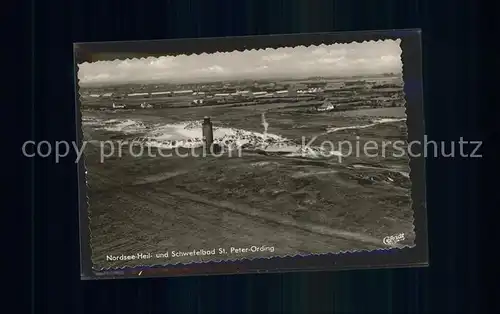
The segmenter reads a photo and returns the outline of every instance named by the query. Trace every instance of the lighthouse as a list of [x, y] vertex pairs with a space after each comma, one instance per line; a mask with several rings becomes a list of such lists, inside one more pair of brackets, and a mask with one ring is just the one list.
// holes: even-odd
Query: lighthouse
[[204, 119], [202, 126], [202, 134], [205, 146], [205, 149], [209, 152], [212, 146], [214, 138], [213, 137], [213, 125], [208, 116], [205, 116]]

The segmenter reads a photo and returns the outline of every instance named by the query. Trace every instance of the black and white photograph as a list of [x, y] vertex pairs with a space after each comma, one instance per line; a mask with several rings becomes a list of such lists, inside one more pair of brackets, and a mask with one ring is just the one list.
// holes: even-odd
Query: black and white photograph
[[414, 215], [412, 207], [410, 171], [401, 40], [385, 40], [177, 55], [84, 62], [77, 65], [78, 86], [83, 138], [83, 158], [86, 168], [88, 229], [93, 269], [184, 264], [330, 254], [347, 254], [351, 252], [400, 249], [415, 246]]

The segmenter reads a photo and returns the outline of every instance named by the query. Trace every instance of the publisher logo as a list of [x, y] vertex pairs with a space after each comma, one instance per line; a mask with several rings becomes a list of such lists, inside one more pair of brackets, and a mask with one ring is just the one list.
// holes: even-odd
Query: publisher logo
[[393, 236], [388, 236], [383, 239], [383, 243], [386, 245], [391, 246], [397, 244], [397, 243], [402, 241], [405, 240], [405, 236], [404, 233], [400, 233], [402, 234], [391, 235]]

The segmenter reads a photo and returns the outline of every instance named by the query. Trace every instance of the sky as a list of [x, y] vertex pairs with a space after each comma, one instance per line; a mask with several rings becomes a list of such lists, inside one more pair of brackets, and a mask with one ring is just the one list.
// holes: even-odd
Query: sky
[[357, 75], [371, 75], [389, 73], [402, 73], [402, 68], [400, 40], [384, 40], [384, 41], [313, 46], [285, 47], [285, 48], [238, 51], [208, 54], [154, 57], [138, 59], [88, 62], [80, 64], [78, 74], [81, 85], [93, 84], [134, 83], [160, 82], [165, 83], [195, 83], [199, 82], [224, 80], [285, 78], [289, 79], [319, 76], [345, 77]]

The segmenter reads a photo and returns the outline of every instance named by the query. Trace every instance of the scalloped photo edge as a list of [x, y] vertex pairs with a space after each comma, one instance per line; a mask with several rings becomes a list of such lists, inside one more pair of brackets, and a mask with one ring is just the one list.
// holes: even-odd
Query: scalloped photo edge
[[[126, 106], [115, 108], [115, 103], [111, 99], [102, 99], [103, 95], [99, 95], [97, 98], [95, 95], [82, 95], [81, 90], [88, 89], [100, 89], [108, 83], [108, 86], [113, 86], [113, 90], [118, 90], [121, 85], [134, 85], [134, 92], [138, 86], [150, 86], [145, 88], [153, 88], [151, 85], [169, 85], [169, 89], [174, 85], [208, 85], [215, 82], [232, 82], [243, 81], [246, 82], [241, 84], [248, 84], [249, 81], [270, 81], [271, 80], [289, 81], [304, 81], [313, 77], [323, 78], [324, 82], [329, 80], [327, 68], [329, 63], [335, 63], [337, 60], [337, 70], [350, 67], [349, 60], [347, 62], [338, 62], [339, 60], [345, 60], [349, 53], [360, 54], [366, 58], [358, 58], [353, 64], [364, 64], [360, 59], [366, 59], [374, 52], [366, 49], [362, 52], [348, 51], [353, 45], [375, 45], [380, 43], [395, 42], [399, 50], [400, 73], [398, 75], [401, 77], [401, 105], [404, 109], [402, 110], [406, 118], [408, 117], [408, 100], [407, 95], [407, 88], [405, 83], [405, 67], [406, 65], [403, 60], [406, 51], [401, 47], [401, 41], [405, 39], [385, 39], [384, 37], [377, 40], [365, 40], [361, 42], [352, 41], [347, 43], [344, 39], [341, 42], [334, 40], [334, 43], [314, 45], [280, 46], [278, 43], [275, 46], [279, 47], [263, 47], [259, 49], [255, 48], [249, 50], [233, 49], [228, 51], [217, 51], [217, 52], [205, 53], [174, 53], [165, 54], [164, 56], [115, 59], [113, 60], [96, 61], [96, 62], [78, 62], [79, 57], [77, 55], [79, 49], [83, 48], [85, 50], [85, 44], [75, 44], [75, 79], [76, 79], [76, 97], [79, 106], [77, 111], [77, 128], [79, 139], [89, 142], [95, 141], [93, 138], [84, 138], [83, 127], [86, 122], [91, 121], [91, 130], [96, 131], [97, 137], [102, 140], [106, 140], [106, 136], [113, 136], [114, 138], [132, 139], [134, 142], [138, 138], [151, 140], [151, 135], [156, 133], [151, 131], [161, 132], [168, 128], [168, 134], [163, 133], [158, 137], [172, 138], [173, 135], [182, 137], [182, 133], [189, 133], [185, 130], [175, 130], [175, 128], [187, 127], [183, 121], [181, 123], [174, 123], [183, 118], [161, 121], [154, 112], [150, 113], [155, 110], [162, 110], [166, 113], [171, 107], [179, 115], [187, 115], [181, 111], [185, 108], [187, 111], [197, 111], [193, 110], [194, 106], [185, 105], [168, 107], [169, 105], [164, 105], [174, 103], [165, 97], [160, 100], [153, 100], [154, 91], [150, 90], [148, 96], [140, 99], [140, 105], [156, 102], [150, 107], [141, 107], [144, 111], [137, 113], [139, 111], [138, 101], [134, 99], [130, 102], [130, 95], [134, 93], [125, 94], [121, 92], [121, 96], [115, 98], [123, 103], [134, 103], [134, 109], [129, 109]], [[198, 245], [187, 243], [185, 248], [177, 246], [173, 248], [171, 244], [167, 244], [158, 251], [165, 252], [169, 255], [170, 261], [166, 263], [161, 263], [162, 262], [146, 264], [140, 262], [140, 259], [134, 259], [136, 262], [128, 264], [123, 262], [120, 266], [107, 266], [101, 261], [95, 261], [96, 244], [94, 242], [95, 233], [92, 229], [92, 219], [94, 219], [91, 214], [92, 212], [93, 202], [91, 196], [89, 196], [89, 191], [92, 191], [93, 186], [89, 186], [88, 177], [88, 169], [89, 159], [85, 153], [80, 161], [80, 182], [84, 182], [85, 185], [81, 191], [80, 198], [84, 200], [87, 223], [81, 223], [81, 228], [86, 227], [87, 231], [82, 233], [82, 246], [88, 245], [90, 247], [90, 256], [86, 256], [87, 259], [90, 258], [93, 272], [105, 272], [105, 271], [125, 270], [130, 269], [135, 270], [143, 267], [155, 268], [155, 267], [175, 267], [178, 265], [189, 266], [190, 265], [254, 261], [254, 260], [279, 260], [293, 259], [297, 257], [319, 256], [337, 258], [338, 256], [347, 255], [355, 252], [374, 252], [374, 251], [405, 251], [416, 247], [417, 242], [420, 242], [420, 231], [418, 233], [415, 225], [415, 204], [413, 204], [414, 184], [411, 163], [413, 158], [407, 158], [407, 175], [411, 185], [407, 188], [408, 202], [405, 206], [409, 207], [411, 214], [405, 223], [410, 224], [409, 229], [405, 229], [405, 232], [386, 234], [386, 237], [379, 237], [364, 234], [360, 232], [341, 230], [338, 228], [333, 228], [319, 224], [317, 219], [315, 223], [298, 221], [289, 217], [282, 217], [280, 213], [266, 213], [265, 210], [260, 212], [253, 207], [246, 204], [231, 203], [238, 200], [234, 199], [231, 202], [225, 200], [219, 200], [219, 202], [230, 203], [223, 206], [218, 206], [215, 201], [210, 201], [213, 194], [207, 194], [204, 201], [199, 199], [203, 192], [207, 190], [207, 187], [211, 181], [204, 182], [205, 186], [196, 191], [188, 191], [189, 184], [197, 185], [199, 183], [195, 178], [188, 179], [186, 184], [181, 181], [175, 182], [180, 175], [179, 173], [186, 173], [186, 170], [178, 171], [174, 169], [168, 169], [169, 171], [164, 171], [163, 168], [169, 168], [168, 165], [164, 165], [165, 162], [158, 162], [159, 173], [139, 173], [143, 177], [149, 177], [150, 180], [155, 174], [165, 175], [163, 179], [142, 184], [145, 185], [146, 191], [133, 191], [133, 188], [128, 190], [134, 195], [136, 203], [149, 201], [145, 196], [156, 193], [168, 195], [167, 200], [160, 201], [162, 197], [154, 199], [156, 212], [154, 213], [158, 219], [158, 210], [163, 206], [164, 211], [170, 211], [167, 205], [170, 204], [179, 207], [184, 210], [186, 209], [181, 205], [177, 204], [177, 200], [173, 200], [172, 195], [181, 195], [189, 204], [202, 204], [202, 206], [218, 208], [222, 213], [212, 213], [216, 215], [234, 215], [234, 217], [226, 218], [229, 224], [231, 220], [237, 220], [236, 216], [246, 216], [244, 218], [238, 217], [240, 225], [237, 224], [238, 228], [233, 228], [232, 234], [224, 236], [218, 235], [214, 237], [225, 241], [219, 241], [220, 244], [211, 243], [209, 251], [204, 243]], [[274, 231], [280, 228], [296, 229], [294, 232], [288, 231], [288, 234], [292, 237], [297, 235], [299, 232], [309, 232], [311, 234], [311, 242], [319, 240], [313, 236], [319, 236], [336, 238], [336, 241], [356, 241], [361, 243], [366, 243], [369, 248], [362, 246], [342, 249], [341, 245], [339, 249], [307, 252], [307, 237], [302, 235], [302, 240], [298, 240], [301, 244], [300, 249], [290, 252], [290, 250], [283, 250], [283, 248], [268, 244], [274, 242], [270, 239], [264, 241], [262, 239], [249, 240], [243, 244], [232, 244], [226, 241], [231, 241], [231, 235], [234, 235], [234, 242], [241, 236], [248, 237], [248, 234], [255, 234], [256, 231], [241, 228], [242, 225], [248, 224], [261, 225], [259, 228], [262, 228], [263, 233], [273, 234]], [[112, 189], [114, 187], [120, 189], [119, 193], [123, 201], [119, 206], [115, 202], [114, 207], [131, 206], [131, 203], [134, 203], [130, 197], [128, 201], [126, 200], [128, 196], [123, 191], [124, 186], [121, 185], [126, 180], [130, 180], [139, 174], [133, 173], [128, 178], [117, 178], [114, 180], [111, 176], [96, 174], [99, 178], [95, 180], [107, 181], [117, 184], [106, 186], [106, 188], [101, 194], [106, 194], [106, 191], [109, 195], [106, 196], [108, 198], [108, 203], [104, 207], [109, 208], [113, 207], [113, 203], [117, 200], [113, 197], [113, 193], [108, 191], [106, 189]], [[283, 71], [285, 65], [291, 65], [290, 68], [297, 67], [297, 63], [304, 62], [304, 56], [299, 56], [296, 61], [288, 60], [289, 64], [283, 61], [286, 61], [291, 58], [290, 54], [294, 52], [311, 53], [310, 50], [315, 49], [316, 52], [322, 49], [327, 50], [332, 47], [344, 47], [339, 49], [340, 51], [323, 51], [327, 57], [336, 56], [336, 58], [320, 59], [320, 52], [315, 53], [318, 55], [314, 56], [314, 61], [325, 60], [323, 65], [315, 65], [312, 58], [305, 62], [307, 65], [301, 69], [288, 69], [289, 72]], [[261, 52], [262, 53], [282, 53], [281, 57], [279, 56], [273, 60], [278, 62], [276, 65], [262, 63], [262, 58], [259, 59], [263, 72], [268, 71], [268, 72], [276, 71], [274, 74], [265, 73], [255, 73], [255, 64], [259, 64], [256, 60], [245, 62], [241, 64], [245, 57], [249, 53]], [[235, 138], [235, 134], [241, 134], [250, 130], [241, 129], [237, 131], [234, 119], [239, 115], [250, 114], [245, 112], [246, 108], [239, 111], [237, 110], [227, 119], [233, 123], [233, 128], [223, 123], [218, 126], [214, 126], [212, 132], [220, 131], [218, 136]], [[172, 255], [173, 251], [188, 254], [189, 252], [199, 252], [201, 251], [207, 252], [215, 250], [217, 255], [221, 250], [227, 250], [219, 255], [219, 258], [188, 260], [188, 259], [174, 258]], [[184, 64], [172, 65], [173, 61], [198, 57], [215, 58], [219, 57], [215, 63], [212, 59], [212, 71], [204, 71], [207, 74], [199, 76], [199, 78], [190, 82], [190, 78], [195, 73], [203, 72], [202, 70], [209, 70], [210, 67], [203, 68], [203, 62], [199, 61], [202, 64], [196, 64], [196, 61], [185, 62]], [[264, 247], [269, 248], [272, 247], [277, 253], [260, 256], [258, 255], [241, 255], [239, 256], [226, 252], [235, 248], [236, 251], [241, 251], [241, 249], [250, 251], [255, 247], [258, 250]], [[196, 238], [197, 229], [190, 229], [189, 225], [193, 227], [193, 221], [196, 221], [196, 218], [193, 218], [193, 214], [185, 214], [186, 217], [191, 216], [185, 219], [187, 225], [185, 228], [177, 227], [179, 232], [193, 232], [191, 235], [186, 236], [187, 239]], [[111, 253], [106, 255], [125, 257], [138, 256], [136, 253], [133, 253], [127, 248], [128, 246], [120, 243], [117, 246], [123, 249], [120, 256], [120, 250], [111, 248], [107, 250]], [[121, 123], [127, 127], [127, 124], [133, 126], [137, 121], [131, 119], [136, 114], [146, 116], [145, 121], [140, 121], [135, 131], [132, 127], [125, 131], [116, 125], [120, 124], [117, 120], [126, 121], [127, 123]], [[287, 159], [284, 157], [283, 152], [272, 152], [277, 154], [266, 153], [259, 155], [255, 160], [259, 160], [254, 162], [263, 164], [268, 161], [259, 160], [260, 157], [266, 156], [260, 159], [266, 159], [267, 156], [273, 156], [268, 159]], [[275, 139], [283, 140], [285, 146], [291, 143], [289, 139], [284, 139], [280, 134], [272, 134], [272, 131], [267, 132], [267, 130], [260, 132], [261, 134], [256, 135], [258, 131], [252, 129], [253, 135], [262, 137], [262, 132], [267, 137], [270, 133], [271, 137]], [[163, 184], [173, 178], [174, 182], [169, 183], [175, 185], [176, 188], [170, 191], [158, 190], [155, 186], [156, 184]], [[108, 72], [94, 68], [94, 73], [92, 73], [92, 69], [88, 71], [82, 71], [82, 65], [88, 65], [110, 66]], [[213, 105], [204, 105], [205, 108], [214, 107], [214, 111], [217, 111], [217, 106], [229, 105], [243, 101], [243, 98], [238, 98], [238, 101], [234, 100], [233, 103], [224, 99], [224, 102], [215, 103]], [[139, 215], [139, 211], [147, 211], [147, 209], [140, 207], [128, 209], [130, 216], [125, 218], [129, 220], [134, 217], [134, 215]], [[294, 165], [288, 165], [286, 160], [283, 164], [276, 167], [291, 168], [292, 172], [295, 171], [297, 175], [304, 175], [306, 178], [309, 174], [298, 174], [300, 171], [296, 171], [305, 167], [300, 166], [298, 168], [294, 168]], [[135, 237], [141, 238], [141, 228], [131, 228], [135, 232], [131, 237], [129, 246], [133, 246], [136, 240], [133, 240]], [[151, 254], [152, 256], [157, 253], [152, 253], [155, 250], [154, 243], [151, 249], [142, 247], [141, 252], [136, 249], [138, 254], [148, 255]], [[184, 219], [183, 213], [178, 212], [170, 218], [170, 223], [175, 224], [175, 222], [181, 223], [178, 219]], [[87, 77], [94, 77], [94, 81], [89, 84], [81, 84], [80, 80], [83, 72]], [[315, 73], [313, 69], [315, 66], [319, 74], [315, 75], [293, 76], [293, 73], [300, 73], [300, 71]], [[82, 107], [87, 106], [86, 109], [98, 113], [88, 116], [89, 119], [95, 119], [83, 121], [83, 119], [88, 117], [83, 112], [86, 111]], [[105, 241], [106, 239], [113, 231], [104, 231], [99, 236]], [[262, 119], [265, 119], [264, 115], [272, 112], [269, 108], [263, 110], [263, 114], [259, 110], [257, 116], [262, 115]], [[200, 217], [197, 218], [198, 220], [211, 219], [214, 220], [218, 217], [213, 218], [204, 217], [207, 216], [206, 213], [200, 212]], [[233, 59], [240, 58], [240, 60], [235, 60], [233, 65], [227, 60], [229, 55], [238, 56]], [[114, 229], [110, 225], [114, 223], [111, 218], [107, 217], [107, 222], [105, 223], [110, 230]], [[403, 122], [405, 124], [406, 130], [404, 131], [407, 138], [411, 132], [405, 119]], [[310, 197], [313, 191], [300, 191], [304, 193], [300, 196], [305, 198]], [[353, 73], [350, 78], [355, 77], [355, 80], [364, 82], [362, 77]], [[425, 233], [424, 241], [421, 242], [424, 247], [424, 255], [426, 255], [426, 230], [423, 231]], [[320, 171], [315, 174], [314, 171], [311, 171], [310, 177], [315, 175], [321, 177], [324, 173]], [[122, 242], [127, 233], [123, 231], [117, 242]], [[246, 141], [245, 144], [253, 140], [254, 142], [263, 141], [262, 138], [249, 140], [248, 138], [243, 140]], [[347, 79], [347, 77], [332, 75], [337, 80]], [[136, 182], [129, 182], [124, 184], [132, 184], [134, 187], [142, 185]], [[405, 244], [400, 244], [399, 241], [404, 242], [406, 236], [407, 239], [410, 238], [412, 240]], [[238, 229], [245, 229], [243, 234], [233, 234], [238, 231]], [[86, 251], [82, 248], [82, 269], [85, 257], [83, 251]], [[270, 193], [278, 192], [286, 195], [288, 191], [271, 191]], [[250, 214], [244, 212], [244, 210], [238, 208], [245, 208], [253, 212]], [[128, 168], [132, 172], [133, 167], [129, 165], [124, 166], [124, 170]], [[304, 115], [311, 115], [311, 112], [304, 112], [302, 109], [299, 109]], [[392, 242], [386, 242], [386, 238], [395, 237]], [[231, 167], [227, 167], [226, 171], [230, 174], [233, 171]], [[92, 100], [95, 107], [93, 108], [85, 103], [90, 103]], [[247, 107], [262, 105], [254, 102]], [[228, 182], [233, 185], [238, 183], [238, 180], [233, 178], [234, 182]], [[346, 181], [349, 181], [339, 175], [337, 179]], [[174, 148], [169, 141], [168, 151]], [[199, 41], [203, 45], [203, 39], [193, 39], [193, 41]], [[365, 66], [369, 68], [370, 61], [365, 61]], [[167, 145], [167, 142], [157, 143], [155, 145]], [[342, 175], [347, 175], [351, 179], [354, 177], [350, 174], [342, 173]], [[175, 41], [164, 41], [165, 43], [175, 44]], [[222, 162], [219, 166], [223, 166], [231, 162]], [[313, 204], [319, 200], [311, 199], [309, 201]], [[229, 110], [238, 106], [226, 106]], [[245, 72], [241, 70], [241, 67], [248, 67]], [[183, 97], [182, 100], [178, 100], [178, 103], [187, 101]], [[352, 188], [352, 184], [348, 182], [343, 182]], [[170, 92], [171, 98], [177, 98], [173, 96], [174, 91]], [[106, 118], [97, 118], [101, 113]], [[374, 120], [368, 120], [370, 123], [365, 123], [367, 125], [371, 123], [374, 124]], [[269, 124], [264, 121], [269, 127], [273, 127], [272, 122]], [[281, 243], [287, 243], [287, 239], [282, 239]], [[202, 130], [203, 127], [201, 125], [195, 128]], [[389, 173], [397, 173], [397, 171], [389, 170]], [[394, 178], [388, 177], [388, 180], [393, 182]], [[154, 219], [150, 219], [150, 223], [155, 224]], [[94, 97], [99, 99], [93, 99], [89, 101], [89, 97]], [[161, 60], [168, 64], [159, 64]], [[177, 66], [177, 72], [171, 70]], [[251, 96], [254, 101], [257, 98], [254, 95]], [[182, 186], [180, 191], [177, 191], [177, 187]], [[161, 230], [161, 227], [156, 226], [156, 230]], [[390, 217], [379, 217], [390, 220]], [[224, 225], [213, 229], [221, 228], [224, 229]], [[254, 38], [262, 38], [266, 36], [258, 36]], [[104, 43], [104, 44], [112, 45], [116, 43]], [[121, 137], [116, 134], [121, 133], [124, 136]], [[159, 150], [160, 146], [152, 146]], [[307, 163], [307, 158], [304, 158], [303, 162]], [[359, 162], [358, 165], [363, 166], [363, 162]], [[278, 253], [280, 250], [285, 251], [282, 254]], [[115, 96], [120, 93], [110, 93]], [[178, 139], [173, 141], [175, 142], [183, 141]], [[303, 211], [307, 211], [308, 208], [302, 208]], [[404, 234], [402, 238], [398, 238], [399, 235]], [[222, 225], [225, 218], [223, 217], [221, 222]], [[344, 128], [348, 131], [349, 125]], [[207, 98], [204, 97], [203, 100], [207, 102]], [[224, 113], [218, 117], [223, 118]], [[101, 143], [101, 155], [102, 155], [102, 142]], [[101, 163], [101, 166], [104, 167], [105, 163]], [[238, 163], [233, 168], [238, 168]], [[147, 228], [145, 223], [142, 228]], [[391, 59], [390, 55], [387, 59], [390, 61]], [[227, 71], [229, 74], [221, 74]], [[113, 83], [112, 80], [114, 75], [115, 80]], [[307, 102], [314, 98], [308, 98]], [[249, 99], [244, 99], [246, 102], [249, 102]], [[129, 164], [135, 164], [129, 160]], [[383, 184], [387, 184], [387, 178]], [[147, 245], [147, 241], [141, 243]], [[134, 44], [139, 44], [144, 42], [138, 42]], [[387, 55], [380, 55], [381, 58]], [[267, 58], [268, 61], [274, 58]], [[322, 101], [329, 101], [323, 98]], [[306, 216], [308, 213], [301, 213]], [[146, 69], [141, 70], [141, 66]], [[189, 69], [191, 65], [194, 69]], [[106, 77], [110, 81], [106, 82]], [[294, 96], [297, 92], [295, 88]], [[302, 161], [298, 161], [299, 166]], [[336, 170], [331, 171], [336, 174]], [[112, 159], [116, 162], [113, 155]], [[136, 53], [141, 56], [142, 53]], [[143, 64], [134, 64], [134, 62]], [[236, 71], [242, 71], [242, 74]], [[273, 86], [277, 85], [275, 81]], [[228, 94], [228, 93], [219, 93], [219, 94]], [[111, 108], [102, 108], [108, 106]], [[295, 108], [304, 108], [297, 106]], [[307, 124], [307, 121], [301, 121]], [[161, 242], [161, 239], [155, 240]], [[219, 180], [225, 179], [220, 177]], [[275, 236], [279, 231], [274, 233]], [[201, 142], [206, 139], [204, 137]], [[425, 213], [424, 213], [424, 221], [425, 221]], [[154, 237], [153, 234], [148, 235]], [[293, 239], [289, 239], [292, 243]], [[287, 95], [290, 95], [290, 90]], [[322, 92], [317, 92], [316, 95]], [[292, 109], [293, 106], [287, 109]], [[257, 145], [255, 142], [252, 145]], [[213, 169], [218, 169], [218, 166]], [[326, 219], [323, 214], [323, 219]], [[258, 224], [255, 221], [260, 221]], [[205, 236], [208, 237], [208, 232]], [[386, 74], [386, 73], [379, 73], [379, 74]], [[218, 94], [213, 92], [211, 94]], [[203, 111], [210, 112], [210, 110]], [[123, 117], [119, 116], [121, 113]], [[279, 123], [280, 121], [273, 121]], [[187, 146], [181, 148], [188, 148]], [[99, 171], [96, 169], [95, 173]], [[131, 42], [129, 45], [133, 45]], [[218, 68], [213, 66], [219, 66]], [[118, 70], [116, 68], [122, 68]], [[99, 81], [99, 77], [102, 79]], [[245, 86], [248, 89], [249, 86]], [[274, 96], [270, 97], [278, 98]], [[159, 107], [155, 107], [158, 104]], [[198, 120], [202, 120], [200, 117]], [[150, 130], [148, 134], [147, 130]], [[261, 142], [259, 145], [263, 145]], [[258, 149], [261, 150], [261, 146]], [[285, 172], [287, 169], [283, 169]], [[92, 169], [90, 175], [92, 175]], [[293, 173], [289, 175], [293, 176]], [[263, 177], [265, 174], [261, 174]], [[315, 178], [321, 181], [321, 179]], [[189, 180], [195, 180], [191, 182]], [[137, 195], [143, 195], [139, 197]], [[260, 200], [262, 202], [266, 200]], [[102, 203], [100, 206], [104, 206]], [[349, 215], [349, 213], [343, 213]], [[202, 242], [206, 240], [206, 237]], [[371, 176], [369, 179], [372, 180]], [[133, 221], [131, 224], [134, 225]], [[219, 74], [219, 79], [217, 76]], [[145, 111], [150, 110], [150, 112]], [[294, 112], [291, 110], [289, 112]], [[134, 137], [131, 136], [138, 135]], [[333, 219], [332, 217], [327, 217]], [[420, 137], [420, 134], [417, 137]]]

